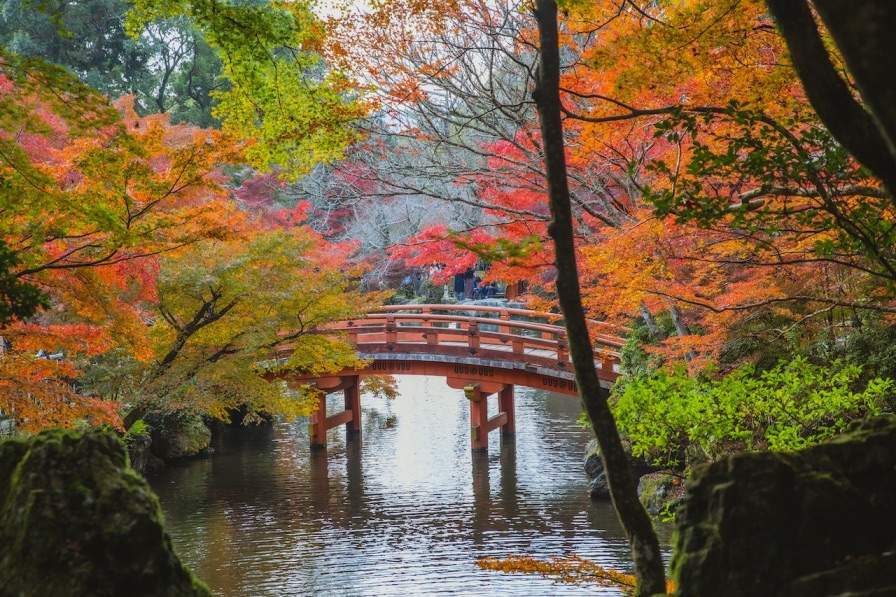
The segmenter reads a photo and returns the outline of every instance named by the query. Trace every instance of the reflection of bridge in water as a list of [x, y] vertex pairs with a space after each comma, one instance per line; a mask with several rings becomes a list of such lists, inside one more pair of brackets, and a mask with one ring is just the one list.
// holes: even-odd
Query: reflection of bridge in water
[[[407, 305], [382, 307], [360, 319], [335, 323], [320, 332], [344, 335], [368, 364], [360, 369], [348, 369], [322, 377], [291, 372], [285, 374], [290, 382], [313, 384], [323, 391], [310, 422], [311, 446], [326, 446], [326, 430], [345, 424], [348, 434], [359, 432], [361, 418], [359, 381], [362, 376], [374, 374], [443, 376], [450, 387], [463, 390], [470, 403], [471, 446], [474, 451], [487, 450], [487, 434], [496, 428], [506, 435], [515, 433], [514, 408], [514, 386], [520, 385], [575, 396], [579, 392], [569, 357], [565, 328], [554, 323], [558, 315], [492, 306], [460, 305]], [[593, 322], [596, 329], [594, 359], [599, 378], [607, 385], [617, 378], [618, 350], [625, 340], [612, 333], [620, 330], [603, 323]], [[344, 410], [328, 416], [326, 412], [326, 393], [344, 391]], [[487, 414], [488, 398], [497, 394], [499, 413], [489, 418]]]

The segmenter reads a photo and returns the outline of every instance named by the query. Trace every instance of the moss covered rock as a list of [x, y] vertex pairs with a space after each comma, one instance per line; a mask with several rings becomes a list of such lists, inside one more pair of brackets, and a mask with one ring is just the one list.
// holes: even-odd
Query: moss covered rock
[[[584, 463], [584, 469], [589, 478], [589, 493], [592, 499], [599, 500], [610, 500], [609, 487], [600, 454], [599, 447], [596, 440], [591, 440], [587, 446]], [[633, 474], [637, 480], [646, 475], [658, 471], [661, 467], [654, 466], [642, 458], [634, 458], [630, 452], [630, 446], [625, 446]]]
[[204, 596], [212, 594], [178, 559], [163, 528], [160, 505], [145, 480], [129, 468], [124, 446], [117, 436], [108, 431], [96, 430], [80, 433], [64, 430], [44, 431], [27, 441], [9, 440], [0, 445], [0, 543], [3, 547], [0, 557], [0, 595], [105, 596]]
[[774, 596], [821, 597], [837, 595], [868, 596], [896, 595], [896, 438], [896, 416], [875, 418], [828, 442], [797, 453], [757, 453], [732, 457], [696, 470], [688, 483], [684, 506], [679, 512], [672, 567], [682, 597], [718, 596], [735, 597]]
[[151, 452], [164, 461], [174, 460], [198, 455], [210, 446], [212, 433], [199, 416], [171, 418], [152, 430]]
[[638, 496], [641, 502], [649, 513], [655, 516], [665, 513], [671, 513], [676, 511], [684, 497], [684, 489], [680, 477], [664, 473], [651, 473], [641, 477], [638, 484]]
[[127, 450], [131, 467], [138, 473], [143, 474], [160, 468], [164, 465], [163, 461], [153, 454], [151, 450], [152, 439], [149, 434], [145, 434], [131, 437], [126, 443]]

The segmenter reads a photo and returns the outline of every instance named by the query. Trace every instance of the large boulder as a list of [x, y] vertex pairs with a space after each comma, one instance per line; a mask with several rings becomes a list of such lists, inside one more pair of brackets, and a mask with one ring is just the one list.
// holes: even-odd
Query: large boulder
[[735, 456], [695, 470], [688, 484], [684, 506], [679, 513], [672, 568], [682, 597], [742, 597], [769, 596], [820, 597], [837, 595], [864, 596], [896, 595], [896, 417], [888, 416], [870, 420], [827, 442], [798, 453], [758, 453]]
[[175, 460], [198, 455], [209, 448], [211, 441], [212, 433], [199, 416], [192, 416], [188, 417], [171, 417], [167, 419], [160, 425], [154, 427], [151, 436], [152, 440], [151, 447], [152, 453], [163, 461]]
[[44, 431], [27, 441], [7, 439], [0, 446], [0, 595], [21, 596], [53, 595], [58, 597], [77, 596], [207, 596], [212, 594], [179, 560], [163, 527], [159, 503], [146, 482], [129, 467], [124, 444], [110, 431], [94, 430], [83, 433], [63, 430]]

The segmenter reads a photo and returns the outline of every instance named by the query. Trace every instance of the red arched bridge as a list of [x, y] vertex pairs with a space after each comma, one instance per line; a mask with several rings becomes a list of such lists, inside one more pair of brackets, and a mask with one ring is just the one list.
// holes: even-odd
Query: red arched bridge
[[[576, 396], [578, 389], [569, 356], [565, 328], [557, 323], [559, 315], [504, 307], [459, 305], [409, 305], [381, 307], [360, 319], [338, 322], [321, 329], [318, 333], [340, 335], [354, 345], [367, 366], [329, 374], [325, 377], [288, 372], [289, 381], [314, 385], [323, 391], [316, 412], [311, 416], [309, 429], [312, 446], [325, 446], [327, 430], [344, 424], [349, 434], [359, 432], [361, 420], [359, 378], [373, 374], [444, 376], [450, 387], [463, 390], [470, 401], [472, 449], [487, 450], [487, 434], [498, 427], [506, 436], [515, 433], [513, 386], [520, 385]], [[622, 329], [600, 322], [593, 322], [594, 364], [602, 382], [609, 385], [617, 378], [618, 351], [625, 341], [616, 334]], [[326, 393], [344, 391], [345, 410], [330, 416], [326, 414]], [[498, 398], [498, 414], [488, 418], [487, 398], [495, 393]]]

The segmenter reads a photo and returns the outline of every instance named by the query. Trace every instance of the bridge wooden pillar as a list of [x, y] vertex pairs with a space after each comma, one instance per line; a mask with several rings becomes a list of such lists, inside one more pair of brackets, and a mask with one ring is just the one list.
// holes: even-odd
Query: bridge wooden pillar
[[479, 350], [480, 346], [480, 336], [478, 323], [474, 320], [468, 324], [468, 347], [470, 354], [476, 355]]
[[[474, 452], [487, 451], [488, 447], [488, 433], [495, 429], [501, 428], [504, 435], [510, 435], [514, 433], [515, 427], [513, 408], [513, 386], [508, 384], [496, 389], [488, 388], [488, 384], [472, 384], [464, 387], [465, 395], [470, 402], [471, 436], [471, 448]], [[499, 393], [499, 413], [489, 419], [487, 412], [488, 396], [493, 393]]]
[[351, 412], [352, 416], [346, 423], [346, 428], [348, 438], [361, 432], [360, 384], [360, 376], [352, 376], [351, 384], [344, 388], [344, 405], [345, 411]]
[[326, 434], [327, 430], [326, 423], [326, 400], [327, 396], [326, 392], [322, 390], [318, 396], [318, 402], [316, 410], [310, 415], [309, 422], [309, 438], [312, 449], [320, 449], [326, 447]]
[[[511, 317], [509, 311], [505, 309], [502, 309], [499, 314], [499, 319], [502, 321], [510, 321]], [[499, 325], [499, 333], [509, 335], [513, 333], [511, 327], [508, 325]]]
[[[346, 425], [347, 438], [350, 438], [361, 429], [360, 392], [360, 377], [356, 374], [331, 378], [320, 378], [315, 382], [319, 392], [317, 407], [309, 418], [309, 436], [311, 447], [315, 449], [325, 448], [327, 431], [340, 425]], [[343, 389], [345, 409], [328, 417], [326, 413], [326, 402], [327, 394]]]
[[507, 436], [511, 436], [515, 434], [515, 414], [514, 385], [507, 385], [498, 393], [498, 408], [500, 412], [507, 414], [507, 421], [502, 427], [502, 435]]

